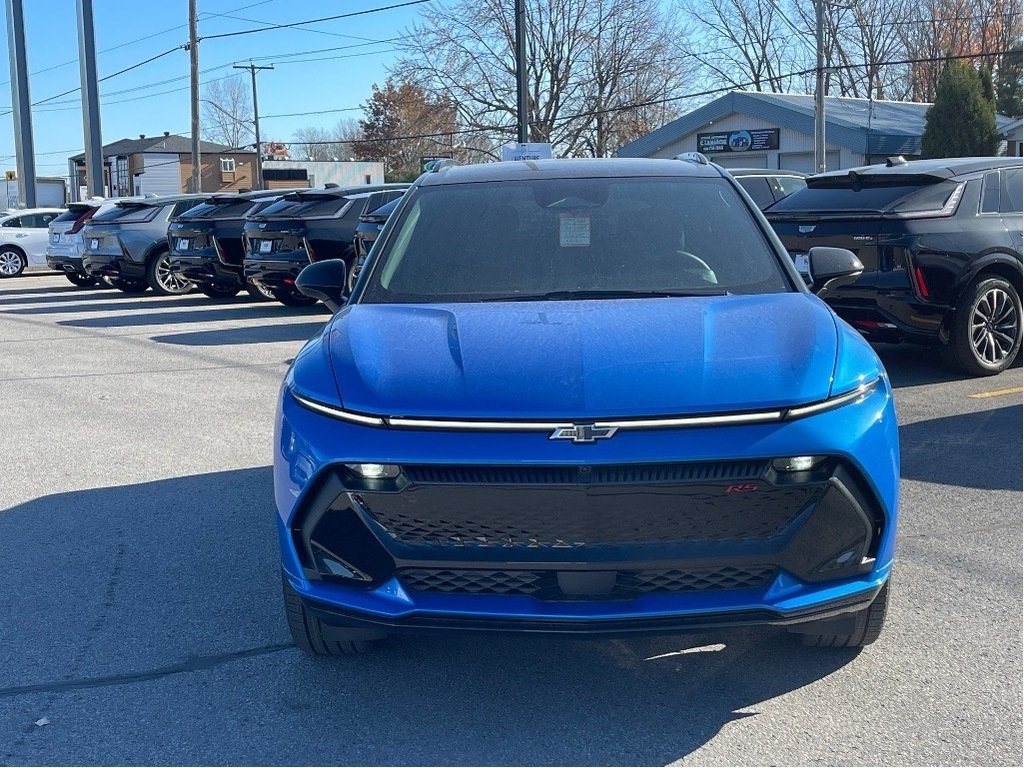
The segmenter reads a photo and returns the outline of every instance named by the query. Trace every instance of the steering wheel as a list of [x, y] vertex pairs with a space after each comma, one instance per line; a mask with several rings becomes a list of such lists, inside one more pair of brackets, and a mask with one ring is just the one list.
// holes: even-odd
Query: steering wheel
[[703, 259], [687, 251], [678, 250], [674, 253], [691, 263], [684, 268], [690, 272], [696, 272], [706, 282], [713, 284], [717, 284], [717, 277], [714, 271]]

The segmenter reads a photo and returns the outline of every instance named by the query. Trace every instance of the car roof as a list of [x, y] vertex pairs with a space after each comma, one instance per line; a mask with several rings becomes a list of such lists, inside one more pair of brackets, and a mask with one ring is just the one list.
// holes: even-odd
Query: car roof
[[676, 177], [680, 176], [714, 178], [722, 176], [723, 172], [713, 165], [681, 160], [634, 158], [589, 158], [585, 159], [563, 159], [511, 161], [466, 165], [446, 165], [437, 171], [425, 173], [417, 182], [422, 186], [536, 179], [658, 177]]
[[5, 211], [1, 215], [5, 217], [19, 216], [27, 214], [62, 212], [66, 209], [63, 208], [46, 207], [44, 208], [16, 209]]
[[786, 176], [800, 178], [804, 178], [809, 175], [803, 172], [780, 169], [750, 168], [728, 168], [727, 171], [735, 177], [766, 176], [771, 176], [775, 177]]
[[190, 201], [194, 200], [198, 203], [209, 196], [206, 194], [196, 194], [165, 195], [148, 197], [137, 197], [127, 198], [117, 201], [117, 204], [123, 206], [147, 206], [160, 207], [184, 201]]
[[970, 157], [968, 158], [954, 158], [911, 160], [890, 166], [883, 164], [850, 168], [818, 174], [812, 178], [816, 180], [827, 180], [842, 177], [848, 177], [852, 174], [860, 176], [897, 176], [904, 175], [933, 176], [939, 178], [948, 178], [1005, 167], [1021, 167], [1024, 159], [1017, 157]]

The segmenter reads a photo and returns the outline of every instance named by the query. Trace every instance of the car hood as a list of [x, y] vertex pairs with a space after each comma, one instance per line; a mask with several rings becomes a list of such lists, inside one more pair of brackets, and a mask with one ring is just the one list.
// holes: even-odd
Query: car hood
[[574, 419], [725, 412], [793, 405], [827, 398], [836, 362], [837, 329], [831, 312], [815, 297], [802, 293], [745, 296], [426, 305], [352, 305], [338, 314], [326, 331], [332, 365], [344, 408], [377, 415], [453, 418], [539, 418]]

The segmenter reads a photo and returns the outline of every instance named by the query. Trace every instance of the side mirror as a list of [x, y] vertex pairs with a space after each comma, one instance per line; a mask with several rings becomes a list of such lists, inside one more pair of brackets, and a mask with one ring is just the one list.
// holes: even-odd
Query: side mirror
[[811, 277], [817, 290], [823, 289], [829, 282], [841, 278], [854, 278], [862, 274], [864, 270], [864, 266], [853, 252], [842, 248], [818, 246], [810, 249], [808, 256]]
[[330, 259], [310, 264], [303, 269], [295, 280], [295, 287], [305, 296], [321, 301], [333, 312], [337, 312], [344, 304], [344, 288], [347, 275], [347, 267], [344, 261], [340, 259]]

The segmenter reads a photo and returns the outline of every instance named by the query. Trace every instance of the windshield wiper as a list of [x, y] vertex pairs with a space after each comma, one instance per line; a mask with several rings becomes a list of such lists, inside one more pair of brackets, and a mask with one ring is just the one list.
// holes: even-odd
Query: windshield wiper
[[599, 299], [699, 297], [729, 295], [728, 291], [720, 289], [677, 290], [667, 289], [665, 290], [569, 290], [553, 291], [540, 294], [520, 294], [498, 297], [490, 297], [480, 300], [488, 302], [547, 301]]

